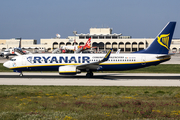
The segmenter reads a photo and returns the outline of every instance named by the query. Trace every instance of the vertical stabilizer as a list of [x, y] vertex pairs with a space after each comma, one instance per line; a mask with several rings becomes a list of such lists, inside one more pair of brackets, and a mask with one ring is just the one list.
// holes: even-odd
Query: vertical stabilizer
[[162, 30], [157, 36], [154, 41], [153, 41], [149, 47], [143, 50], [135, 52], [133, 53], [141, 53], [156, 54], [168, 54], [170, 47], [174, 31], [176, 23], [177, 22], [169, 22]]
[[21, 38], [19, 38], [19, 48], [21, 48]]
[[91, 39], [90, 37], [83, 48], [84, 49], [88, 48], [89, 50], [91, 47]]

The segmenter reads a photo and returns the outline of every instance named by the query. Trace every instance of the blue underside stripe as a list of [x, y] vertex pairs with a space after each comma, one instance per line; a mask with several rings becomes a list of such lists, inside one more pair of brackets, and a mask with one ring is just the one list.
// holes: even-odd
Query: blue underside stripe
[[[126, 64], [122, 63], [124, 64], [119, 63], [115, 64], [103, 64], [99, 66], [102, 66], [101, 69], [97, 70], [98, 71], [118, 71], [129, 70], [141, 68], [153, 65], [157, 65], [162, 62], [169, 60], [171, 58], [167, 59], [166, 59], [159, 61], [144, 63], [132, 64], [134, 63], [130, 64], [128, 63]], [[60, 66], [62, 65], [54, 65], [52, 66], [37, 66], [29, 67], [25, 66], [27, 67], [17, 68], [13, 68], [13, 70], [22, 71], [58, 71]]]

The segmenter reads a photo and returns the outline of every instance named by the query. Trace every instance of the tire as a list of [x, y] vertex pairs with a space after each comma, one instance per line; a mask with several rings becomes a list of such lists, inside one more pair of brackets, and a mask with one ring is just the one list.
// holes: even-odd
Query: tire
[[19, 76], [22, 77], [23, 77], [23, 74], [21, 72]]
[[90, 78], [93, 77], [93, 73], [91, 72], [89, 73], [88, 74], [87, 72], [86, 77]]

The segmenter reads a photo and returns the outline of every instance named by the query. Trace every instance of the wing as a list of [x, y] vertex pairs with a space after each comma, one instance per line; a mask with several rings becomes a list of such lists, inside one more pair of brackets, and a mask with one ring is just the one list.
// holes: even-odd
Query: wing
[[103, 59], [97, 62], [88, 63], [79, 65], [75, 68], [80, 69], [97, 69], [98, 68], [100, 63], [104, 63], [102, 62], [108, 61], [109, 58], [111, 53], [112, 49], [110, 49]]

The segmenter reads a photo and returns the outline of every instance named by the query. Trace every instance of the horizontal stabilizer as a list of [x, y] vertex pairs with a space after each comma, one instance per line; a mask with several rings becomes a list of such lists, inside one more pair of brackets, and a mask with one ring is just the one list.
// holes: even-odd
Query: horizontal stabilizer
[[173, 53], [165, 55], [159, 55], [155, 58], [165, 58], [170, 57], [175, 54]]

